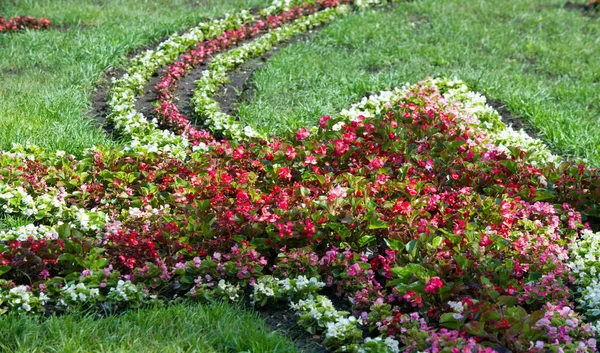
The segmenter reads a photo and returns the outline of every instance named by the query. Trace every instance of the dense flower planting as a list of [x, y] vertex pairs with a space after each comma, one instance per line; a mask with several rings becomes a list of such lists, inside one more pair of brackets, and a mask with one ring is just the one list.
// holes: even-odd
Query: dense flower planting
[[5, 32], [17, 32], [24, 29], [46, 29], [50, 27], [51, 21], [46, 18], [37, 18], [30, 16], [18, 16], [7, 19], [0, 15], [0, 33]]
[[[402, 99], [385, 104], [378, 113], [322, 119], [318, 131], [300, 130], [293, 138], [243, 142], [213, 141], [207, 151], [192, 153], [185, 162], [160, 152], [146, 154], [100, 148], [85, 159], [59, 158], [34, 150], [3, 154], [3, 162], [14, 167], [2, 173], [4, 184], [19, 184], [28, 195], [43, 194], [54, 187], [62, 188], [62, 199], [71, 206], [103, 213], [106, 222], [86, 231], [75, 222], [2, 233], [2, 260], [6, 310], [41, 311], [51, 303], [54, 310], [76, 310], [102, 306], [137, 306], [155, 297], [187, 296], [201, 300], [216, 298], [236, 300], [253, 287], [257, 304], [282, 298], [294, 300], [292, 307], [299, 312], [300, 323], [311, 330], [325, 330], [329, 348], [364, 351], [370, 346], [401, 347], [409, 352], [456, 347], [474, 352], [500, 346], [516, 351], [544, 351], [558, 345], [576, 351], [595, 350], [594, 332], [572, 309], [574, 279], [569, 268], [569, 243], [580, 234], [587, 234], [579, 212], [567, 203], [558, 208], [537, 199], [547, 187], [548, 171], [561, 169], [551, 162], [542, 169], [528, 163], [529, 155], [516, 147], [510, 154], [490, 143], [489, 135], [456, 103], [447, 102], [434, 84], [410, 86]], [[337, 311], [326, 296], [316, 294], [324, 288], [351, 302], [352, 315]], [[568, 168], [555, 183], [554, 196], [558, 203], [571, 197]], [[362, 335], [356, 324], [369, 328], [374, 339], [359, 345]]]
[[[337, 1], [306, 2], [277, 1], [257, 17], [245, 12], [200, 26], [135, 59], [127, 75], [116, 81], [111, 100], [113, 122], [129, 141], [125, 148], [95, 147], [82, 159], [23, 145], [0, 154], [0, 213], [28, 218], [32, 224], [0, 232], [0, 310], [36, 313], [82, 310], [113, 311], [166, 299], [248, 301], [257, 307], [286, 301], [297, 314], [299, 324], [311, 332], [323, 332], [324, 344], [333, 351], [358, 352], [589, 352], [596, 351], [595, 322], [600, 315], [597, 262], [600, 233], [594, 233], [585, 221], [599, 216], [600, 182], [598, 171], [557, 158], [539, 141], [504, 126], [496, 112], [485, 104], [485, 97], [469, 91], [460, 81], [428, 80], [364, 99], [336, 117], [322, 116], [318, 126], [303, 128], [290, 136], [258, 138], [252, 133], [241, 134], [232, 119], [219, 126], [221, 134], [235, 138], [222, 141], [180, 119], [147, 120], [135, 110], [135, 98], [153, 73], [191, 49], [180, 62], [168, 68], [158, 94], [170, 103], [177, 79], [211, 53], [236, 44], [266, 27], [271, 30], [258, 39], [212, 58], [207, 80], [200, 80], [197, 90], [212, 93], [239, 62], [344, 11]], [[354, 1], [354, 6], [366, 6], [379, 1]], [[320, 11], [305, 13], [312, 6]]]

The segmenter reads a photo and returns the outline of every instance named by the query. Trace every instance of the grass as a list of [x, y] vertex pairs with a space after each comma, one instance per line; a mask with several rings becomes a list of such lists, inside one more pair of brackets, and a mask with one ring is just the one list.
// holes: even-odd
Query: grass
[[14, 143], [30, 142], [51, 150], [64, 150], [75, 155], [96, 144], [115, 144], [94, 121], [86, 117], [90, 109], [91, 93], [106, 69], [123, 67], [126, 54], [158, 40], [184, 27], [192, 25], [206, 18], [216, 18], [227, 12], [267, 4], [268, 0], [152, 0], [137, 1], [121, 0], [0, 0], [0, 13], [6, 17], [17, 15], [29, 15], [37, 17], [47, 17], [53, 21], [52, 30], [44, 31], [31, 31], [15, 34], [0, 34], [0, 132], [0, 148], [7, 149]]
[[428, 76], [456, 77], [464, 80], [471, 88], [505, 104], [512, 113], [526, 119], [554, 149], [566, 154], [587, 158], [592, 165], [600, 167], [600, 32], [600, 19], [562, 8], [566, 0], [444, 0], [420, 0], [408, 3], [400, 3], [384, 10], [352, 15], [335, 22], [306, 41], [285, 48], [268, 62], [267, 66], [254, 75], [253, 81], [257, 89], [255, 96], [239, 108], [241, 118], [245, 123], [261, 128], [272, 134], [295, 130], [301, 126], [315, 124], [319, 116], [333, 114], [359, 100], [367, 93], [398, 86], [405, 82], [416, 82]]
[[70, 353], [83, 352], [87, 353], [96, 352], [143, 352], [147, 353], [202, 352], [210, 353], [223, 352], [275, 352], [296, 353], [300, 351], [292, 341], [275, 332], [271, 332], [265, 328], [264, 322], [255, 314], [224, 304], [197, 305], [193, 304], [179, 304], [164, 308], [156, 308], [131, 311], [119, 316], [96, 319], [90, 316], [72, 315], [42, 319], [12, 314], [0, 317], [0, 333], [3, 337], [0, 341], [0, 352], [7, 353], [25, 352], [30, 353], [40, 352], [49, 353], [53, 352]]

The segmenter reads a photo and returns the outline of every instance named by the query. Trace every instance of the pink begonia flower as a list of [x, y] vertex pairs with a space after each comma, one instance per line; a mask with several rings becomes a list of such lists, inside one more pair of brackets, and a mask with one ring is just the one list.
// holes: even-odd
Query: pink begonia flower
[[346, 192], [348, 188], [342, 187], [339, 185], [337, 185], [334, 189], [330, 190], [328, 199], [330, 200], [328, 201], [333, 201], [339, 198], [343, 198], [347, 196], [347, 194]]
[[432, 293], [432, 294], [437, 292], [439, 288], [443, 287], [443, 283], [439, 277], [435, 276], [436, 277], [431, 277], [427, 284], [425, 286], [425, 291], [428, 293]]
[[311, 134], [308, 130], [304, 127], [297, 131], [296, 136], [298, 140], [298, 141], [302, 141], [308, 138]]
[[325, 128], [327, 127], [327, 122], [332, 118], [329, 116], [324, 116], [320, 118], [320, 127], [324, 129]]

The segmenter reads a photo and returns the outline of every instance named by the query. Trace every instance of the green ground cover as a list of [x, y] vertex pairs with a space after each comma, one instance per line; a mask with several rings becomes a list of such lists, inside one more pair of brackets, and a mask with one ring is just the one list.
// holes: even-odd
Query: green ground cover
[[149, 353], [200, 352], [204, 353], [223, 352], [284, 352], [289, 353], [300, 352], [292, 341], [275, 332], [268, 330], [257, 315], [225, 304], [214, 304], [201, 306], [194, 304], [181, 304], [163, 308], [152, 308], [128, 312], [122, 315], [96, 319], [90, 316], [70, 315], [45, 319], [11, 315], [0, 317], [0, 332], [2, 336], [0, 343], [0, 352], [10, 353], [57, 352], [65, 353], [86, 352], [145, 352]]
[[0, 132], [0, 148], [7, 149], [14, 143], [29, 142], [53, 150], [62, 150], [76, 154], [95, 144], [115, 144], [93, 121], [86, 117], [90, 109], [90, 97], [103, 72], [110, 68], [120, 68], [125, 62], [125, 55], [187, 26], [193, 25], [203, 19], [220, 17], [227, 12], [268, 4], [268, 0], [229, 0], [225, 1], [209, 0], [160, 0], [137, 2], [122, 0], [53, 0], [47, 1], [20, 0], [0, 2], [0, 13], [6, 16], [25, 15], [50, 18], [52, 22], [52, 29], [47, 31], [29, 31], [25, 33], [0, 35]]
[[253, 77], [257, 94], [239, 108], [242, 121], [275, 134], [315, 123], [319, 116], [332, 114], [358, 100], [367, 93], [395, 87], [404, 82], [416, 82], [428, 76], [456, 77], [465, 81], [471, 88], [505, 104], [512, 113], [528, 120], [541, 134], [541, 138], [563, 153], [587, 158], [592, 165], [600, 166], [600, 99], [600, 21], [597, 16], [563, 8], [564, 0], [518, 0], [478, 1], [452, 0], [442, 1], [425, 0], [398, 4], [384, 11], [374, 11], [349, 16], [336, 22], [316, 34], [311, 39], [285, 48]]

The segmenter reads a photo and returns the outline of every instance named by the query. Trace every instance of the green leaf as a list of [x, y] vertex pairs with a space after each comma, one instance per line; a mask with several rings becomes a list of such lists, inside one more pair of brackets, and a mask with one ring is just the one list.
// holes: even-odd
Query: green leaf
[[481, 321], [485, 322], [492, 321], [496, 321], [501, 319], [501, 316], [497, 311], [493, 310], [485, 310], [481, 315]]
[[459, 329], [460, 325], [459, 321], [453, 317], [454, 313], [444, 313], [446, 314], [442, 314], [439, 321], [442, 326], [453, 329]]
[[371, 243], [376, 240], [375, 236], [369, 235], [368, 235], [360, 238], [358, 242], [361, 248], [364, 247], [368, 246]]
[[464, 267], [470, 263], [470, 262], [466, 257], [457, 255], [457, 256], [454, 257], [456, 262], [460, 267]]
[[419, 264], [412, 263], [405, 266], [400, 266], [392, 268], [392, 274], [396, 277], [400, 278], [402, 283], [403, 282], [405, 283], [411, 280], [413, 276], [419, 279], [423, 279], [428, 276], [428, 272], [426, 268]]
[[488, 278], [482, 276], [481, 278], [480, 276], [480, 283], [483, 285], [492, 286], [492, 284]]
[[109, 265], [109, 260], [104, 258], [98, 260], [93, 262], [93, 269], [100, 269], [104, 268]]
[[507, 146], [507, 147], [510, 151], [513, 157], [517, 157], [517, 159], [520, 155], [521, 149], [518, 148], [513, 146]]
[[415, 240], [412, 240], [405, 245], [405, 247], [408, 253], [414, 257], [416, 254], [418, 246], [418, 240], [414, 239]]
[[537, 189], [535, 193], [535, 196], [534, 201], [538, 201], [554, 199], [556, 196], [556, 194], [551, 192], [547, 190], [541, 189]]
[[10, 271], [11, 269], [11, 267], [6, 265], [2, 265], [4, 266], [0, 266], [0, 276]]
[[392, 239], [385, 239], [385, 241], [389, 249], [397, 251], [399, 251], [399, 252], [405, 249], [404, 243], [400, 241]]
[[376, 229], [385, 229], [389, 228], [389, 223], [381, 220], [379, 219], [372, 219], [369, 223], [369, 228], [367, 228], [371, 230]]
[[483, 337], [487, 336], [485, 331], [484, 326], [481, 322], [477, 321], [473, 321], [469, 322], [464, 325], [467, 332], [475, 336]]
[[431, 244], [433, 248], [437, 248], [441, 245], [444, 240], [444, 237], [438, 236], [439, 237], [435, 237], [432, 241]]
[[517, 301], [517, 298], [513, 296], [500, 296], [498, 299], [497, 304], [501, 306], [505, 306], [504, 305], [511, 307], [515, 305]]
[[60, 239], [63, 240], [65, 240], [70, 237], [71, 233], [71, 229], [69, 224], [67, 222], [59, 227], [57, 231]]
[[515, 174], [517, 171], [517, 164], [515, 161], [505, 160], [503, 161], [501, 161], [500, 164], [507, 168], [511, 173]]

